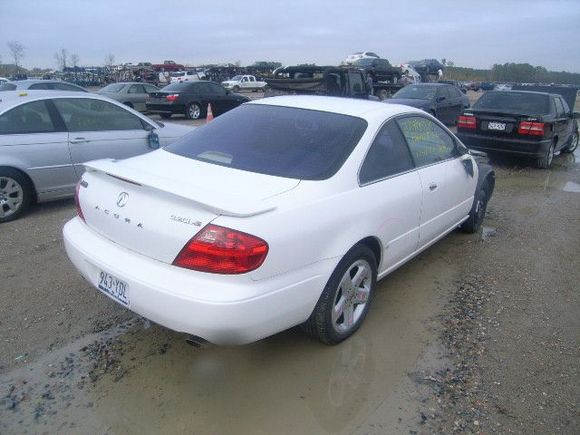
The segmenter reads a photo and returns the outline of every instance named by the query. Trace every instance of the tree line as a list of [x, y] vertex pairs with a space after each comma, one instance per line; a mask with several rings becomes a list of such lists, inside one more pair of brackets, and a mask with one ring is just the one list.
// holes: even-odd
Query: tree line
[[505, 82], [528, 83], [542, 83], [569, 84], [580, 85], [580, 74], [577, 73], [550, 71], [543, 67], [539, 66], [534, 66], [527, 63], [505, 63], [503, 64], [494, 64], [490, 70], [468, 68], [464, 67], [447, 67], [445, 72], [446, 78], [453, 80], [468, 81], [482, 81]]

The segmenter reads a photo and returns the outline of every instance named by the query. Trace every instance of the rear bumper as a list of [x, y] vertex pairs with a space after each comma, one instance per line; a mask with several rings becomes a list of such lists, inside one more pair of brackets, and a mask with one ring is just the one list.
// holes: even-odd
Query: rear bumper
[[185, 113], [185, 106], [180, 104], [156, 104], [146, 103], [146, 108], [148, 112], [153, 113], [162, 113], [181, 114]]
[[507, 153], [523, 155], [533, 157], [541, 157], [546, 153], [552, 143], [551, 139], [537, 140], [526, 140], [510, 138], [506, 138], [495, 136], [485, 136], [477, 134], [472, 134], [459, 131], [456, 135], [468, 148], [493, 153]]
[[[63, 232], [66, 251], [73, 264], [90, 284], [97, 288], [99, 274], [101, 270], [126, 282], [128, 286], [129, 309], [136, 313], [173, 330], [198, 336], [217, 344], [243, 344], [258, 340], [304, 322], [312, 312], [324, 287], [338, 260], [321, 261], [302, 269], [264, 280], [254, 281], [247, 275], [232, 276], [214, 275], [187, 270], [157, 261], [124, 248], [97, 234], [77, 217], [65, 224]], [[224, 299], [223, 294], [235, 294], [236, 298]]]

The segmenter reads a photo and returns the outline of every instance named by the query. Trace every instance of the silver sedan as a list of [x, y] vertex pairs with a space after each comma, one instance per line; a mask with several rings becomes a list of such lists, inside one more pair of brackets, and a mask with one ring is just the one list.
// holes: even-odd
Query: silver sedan
[[154, 93], [160, 91], [157, 87], [147, 83], [131, 82], [121, 82], [108, 85], [101, 89], [97, 93], [116, 100], [134, 109], [142, 112], [146, 111], [145, 101], [151, 93]]
[[41, 202], [74, 196], [75, 185], [84, 170], [83, 162], [104, 158], [121, 159], [146, 153], [160, 146], [166, 146], [190, 131], [192, 127], [156, 122], [130, 108], [108, 98], [90, 93], [43, 91], [7, 91], [0, 94], [0, 223], [18, 218], [35, 201]]

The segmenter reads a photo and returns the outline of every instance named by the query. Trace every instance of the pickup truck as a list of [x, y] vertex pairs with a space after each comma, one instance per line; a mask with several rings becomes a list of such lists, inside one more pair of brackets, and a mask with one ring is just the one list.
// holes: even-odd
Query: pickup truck
[[255, 76], [251, 75], [237, 75], [232, 78], [221, 83], [226, 89], [231, 90], [235, 92], [239, 92], [241, 90], [250, 90], [254, 92], [262, 90], [267, 86], [266, 82], [257, 80]]

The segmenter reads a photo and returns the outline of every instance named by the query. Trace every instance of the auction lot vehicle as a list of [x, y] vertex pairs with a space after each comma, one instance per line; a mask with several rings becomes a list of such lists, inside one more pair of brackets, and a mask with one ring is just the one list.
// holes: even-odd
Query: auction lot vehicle
[[419, 84], [411, 84], [406, 86], [394, 94], [391, 99], [384, 100], [385, 103], [394, 104], [403, 104], [419, 108], [433, 115], [445, 124], [454, 124], [461, 113], [470, 105], [468, 97], [461, 92], [460, 89], [453, 85], [442, 83], [423, 83]]
[[[493, 153], [508, 153], [535, 158], [537, 167], [549, 169], [555, 152], [572, 152], [578, 147], [578, 114], [569, 109], [574, 106], [577, 88], [549, 87], [552, 93], [520, 90], [492, 91], [486, 92], [471, 108], [459, 116], [457, 124], [458, 136], [469, 148]], [[526, 90], [534, 87], [525, 87]]]
[[218, 116], [236, 107], [245, 102], [250, 101], [248, 97], [232, 93], [219, 84], [208, 81], [196, 81], [192, 82], [176, 83], [167, 86], [157, 93], [151, 94], [151, 98], [146, 101], [146, 107], [148, 112], [153, 113], [158, 113], [161, 117], [166, 119], [170, 117], [174, 114], [183, 114], [189, 119], [197, 119], [206, 117], [208, 104], [211, 104], [213, 116]]
[[200, 80], [200, 78], [197, 72], [195, 71], [189, 70], [187, 71], [179, 71], [170, 73], [170, 82], [172, 83], [176, 83], [192, 81]]
[[108, 97], [118, 101], [134, 109], [142, 112], [146, 110], [145, 101], [151, 94], [160, 91], [157, 87], [147, 83], [131, 82], [118, 82], [106, 86], [98, 91], [97, 93]]
[[377, 281], [459, 226], [470, 233], [480, 228], [494, 185], [494, 172], [483, 159], [472, 155], [451, 132], [433, 117], [415, 108], [369, 101], [310, 96], [287, 96], [251, 101], [223, 115], [162, 150], [122, 161], [102, 160], [88, 163], [77, 192], [78, 216], [67, 223], [63, 229], [67, 254], [83, 276], [99, 290], [127, 308], [171, 329], [199, 336], [217, 344], [249, 343], [301, 323], [308, 332], [328, 344], [338, 343], [353, 334], [363, 322], [373, 298]]
[[84, 170], [83, 163], [89, 160], [107, 157], [120, 159], [145, 153], [162, 145], [167, 145], [191, 130], [185, 126], [173, 125], [162, 125], [117, 102], [99, 95], [74, 92], [34, 91], [9, 91], [0, 94], [0, 223], [18, 218], [31, 203], [48, 201], [74, 196], [75, 185]]
[[392, 66], [387, 59], [365, 58], [354, 62], [353, 65], [362, 69], [369, 75], [371, 76], [374, 82], [382, 82], [396, 83], [401, 78], [402, 74], [401, 68]]
[[0, 91], [29, 90], [49, 90], [66, 91], [89, 92], [88, 90], [74, 84], [58, 80], [38, 80], [30, 79], [28, 80], [22, 80], [12, 81], [0, 84]]
[[373, 52], [367, 51], [363, 52], [356, 52], [348, 56], [345, 60], [345, 64], [352, 64], [358, 60], [363, 59], [378, 59], [381, 57], [380, 56]]
[[228, 80], [222, 82], [222, 86], [229, 90], [233, 90], [234, 92], [238, 92], [241, 90], [249, 90], [254, 91], [263, 90], [267, 85], [267, 83], [263, 81], [257, 80], [255, 76], [251, 75], [237, 75], [232, 78]]

